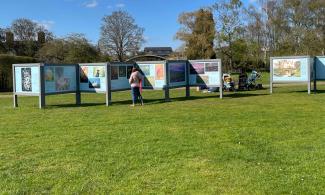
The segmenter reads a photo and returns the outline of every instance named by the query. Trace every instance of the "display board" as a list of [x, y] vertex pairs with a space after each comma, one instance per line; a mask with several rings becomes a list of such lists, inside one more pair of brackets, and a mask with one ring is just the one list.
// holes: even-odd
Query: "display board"
[[111, 68], [111, 90], [113, 91], [126, 90], [130, 89], [129, 79], [132, 71], [133, 65], [134, 64], [122, 63], [112, 63], [110, 64]]
[[168, 61], [167, 63], [169, 74], [169, 87], [181, 87], [186, 86], [187, 82], [186, 83], [187, 77], [187, 70], [188, 66], [187, 65], [187, 61]]
[[193, 60], [189, 61], [190, 65], [189, 82], [190, 86], [200, 86], [217, 87], [222, 86], [222, 76], [221, 61], [220, 59], [217, 59], [213, 60]]
[[143, 88], [152, 89], [162, 89], [165, 87], [166, 83], [166, 62], [164, 61], [158, 61], [156, 62], [137, 62], [136, 64], [144, 76], [144, 81], [142, 82]]
[[[111, 91], [130, 90], [129, 80], [133, 67], [137, 67], [144, 76], [142, 84], [144, 89], [159, 89], [165, 91], [165, 100], [169, 101], [169, 88], [186, 87], [186, 97], [190, 97], [190, 86], [202, 85], [211, 86], [222, 86], [221, 73], [221, 60], [205, 60], [191, 61], [191, 71], [189, 62], [185, 60], [171, 60], [169, 61], [158, 61], [138, 62], [134, 64], [128, 63], [90, 63], [61, 65], [57, 64], [19, 64], [13, 65], [13, 75], [14, 91], [13, 95], [14, 103], [14, 107], [18, 107], [18, 95], [31, 95], [39, 97], [39, 108], [45, 108], [45, 98], [47, 95], [67, 93], [75, 93], [76, 101], [77, 106], [81, 103], [81, 92], [88, 92], [105, 93], [107, 106], [111, 103]], [[222, 87], [220, 87], [220, 96], [222, 99]]]
[[273, 82], [308, 82], [310, 78], [310, 58], [308, 57], [289, 57], [287, 58], [273, 58], [271, 61], [272, 73]]
[[77, 90], [76, 71], [76, 65], [57, 65], [45, 64], [44, 67], [44, 72], [45, 90], [45, 94], [62, 93], [70, 92], [74, 92]]
[[307, 85], [308, 90], [308, 94], [310, 94], [311, 86], [311, 65], [312, 59], [308, 56], [291, 56], [287, 57], [271, 57], [270, 60], [270, 93], [273, 93], [273, 84], [276, 83], [306, 83]]
[[80, 91], [86, 92], [90, 92], [105, 93], [107, 89], [106, 90], [107, 84], [107, 63], [89, 63], [87, 64], [79, 64], [79, 83]]
[[314, 63], [315, 79], [318, 80], [325, 80], [325, 56], [318, 56], [316, 57], [315, 58]]
[[40, 64], [35, 65], [31, 64], [30, 65], [26, 64], [27, 65], [14, 65], [14, 69], [13, 67], [14, 73], [15, 93], [32, 94], [38, 95], [40, 92]]

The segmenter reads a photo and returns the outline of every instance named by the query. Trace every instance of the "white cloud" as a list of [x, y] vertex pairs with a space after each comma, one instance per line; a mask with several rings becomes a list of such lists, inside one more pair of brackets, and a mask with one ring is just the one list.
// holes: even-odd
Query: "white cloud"
[[249, 0], [249, 3], [252, 4], [257, 3], [257, 0]]
[[90, 0], [92, 1], [85, 2], [83, 5], [87, 8], [94, 8], [98, 6], [98, 4], [97, 0]]
[[116, 5], [117, 8], [121, 8], [125, 7], [125, 4], [121, 3], [117, 4]]
[[38, 24], [38, 25], [43, 27], [48, 30], [51, 30], [53, 26], [55, 23], [54, 21], [50, 20], [43, 20], [41, 21], [35, 20], [32, 21]]

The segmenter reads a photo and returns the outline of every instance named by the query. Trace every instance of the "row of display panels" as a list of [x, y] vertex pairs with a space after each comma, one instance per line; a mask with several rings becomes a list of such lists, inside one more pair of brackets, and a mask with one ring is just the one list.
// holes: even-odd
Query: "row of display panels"
[[[43, 67], [44, 90], [45, 94], [49, 94], [75, 92], [78, 87], [80, 91], [87, 92], [100, 92], [105, 93], [107, 89], [108, 74], [110, 74], [111, 91], [130, 89], [129, 80], [133, 66], [138, 67], [144, 76], [144, 80], [142, 83], [143, 88], [154, 89], [164, 89], [167, 83], [166, 66], [168, 64], [168, 78], [170, 87], [180, 87], [188, 85], [197, 86], [203, 85], [208, 86], [221, 86], [221, 60], [197, 60], [195, 61], [169, 61], [147, 62], [138, 62], [135, 64], [113, 63], [109, 65], [106, 63], [93, 63], [73, 65], [31, 64], [19, 64], [13, 65], [14, 74], [15, 92], [22, 94], [39, 94], [41, 87], [41, 67]], [[79, 78], [75, 78], [77, 74], [79, 74]], [[110, 66], [110, 72], [107, 71]]]

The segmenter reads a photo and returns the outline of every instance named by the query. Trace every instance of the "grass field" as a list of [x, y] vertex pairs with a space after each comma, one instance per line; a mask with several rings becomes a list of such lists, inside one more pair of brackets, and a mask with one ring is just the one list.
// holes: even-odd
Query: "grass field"
[[29, 97], [19, 98], [20, 108], [12, 109], [12, 98], [4, 94], [0, 99], [0, 194], [45, 193], [70, 194], [81, 193], [143, 194], [154, 193], [197, 194], [321, 194], [325, 192], [325, 106], [325, 93], [314, 95], [308, 95], [305, 86], [294, 86], [274, 87], [274, 95], [269, 95], [267, 90], [231, 93], [226, 93], [224, 99], [219, 99], [216, 94], [204, 94], [193, 90], [191, 99], [183, 98], [185, 90], [171, 90], [172, 102], [163, 103], [163, 91], [144, 91], [145, 107], [130, 108], [129, 92], [113, 93], [113, 105], [105, 108], [103, 95], [95, 94], [82, 94], [83, 106], [75, 107], [73, 95], [47, 96], [48, 107], [42, 111], [38, 109], [37, 98]]

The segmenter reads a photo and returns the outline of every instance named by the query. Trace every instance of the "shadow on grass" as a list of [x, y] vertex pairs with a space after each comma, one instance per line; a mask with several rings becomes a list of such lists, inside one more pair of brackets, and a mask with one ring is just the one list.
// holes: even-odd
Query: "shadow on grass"
[[261, 93], [257, 94], [247, 93], [233, 93], [229, 94], [224, 94], [224, 97], [229, 98], [240, 98], [251, 97], [260, 96], [271, 95], [268, 93]]
[[[148, 99], [144, 99], [144, 104], [147, 105], [161, 104], [171, 102], [186, 101], [190, 101], [206, 99], [219, 99], [219, 94], [217, 93], [215, 94], [210, 94], [206, 96], [198, 96], [182, 97], [178, 97], [170, 98], [170, 101], [167, 101], [163, 98]], [[47, 105], [46, 108], [59, 108], [80, 107], [90, 107], [95, 106], [106, 105], [106, 103], [82, 103], [81, 105], [71, 104], [61, 104], [63, 105], [53, 104]], [[224, 98], [242, 98], [249, 97], [260, 96], [269, 95], [267, 94], [261, 94], [241, 93], [233, 93], [229, 94], [224, 94]], [[122, 100], [118, 101], [112, 101], [111, 105], [129, 105], [133, 102], [130, 100]]]
[[[325, 90], [316, 90], [316, 94], [321, 94], [325, 93]], [[311, 90], [311, 93], [314, 93], [314, 90]], [[307, 91], [306, 90], [306, 92], [307, 92]]]
[[[177, 97], [168, 99], [171, 101], [167, 101], [163, 98], [151, 99], [145, 99], [143, 100], [145, 105], [159, 104], [171, 102], [186, 101], [191, 101], [201, 99], [217, 98], [220, 96], [218, 95], [212, 95], [208, 96], [199, 96], [181, 97]], [[125, 100], [121, 101], [113, 101], [112, 104], [115, 105], [121, 105], [130, 104], [133, 102], [130, 100]]]
[[77, 107], [89, 107], [102, 105], [106, 105], [106, 103], [83, 103], [79, 105], [75, 104], [61, 104], [63, 105], [56, 104], [46, 105], [46, 108], [62, 108]]

